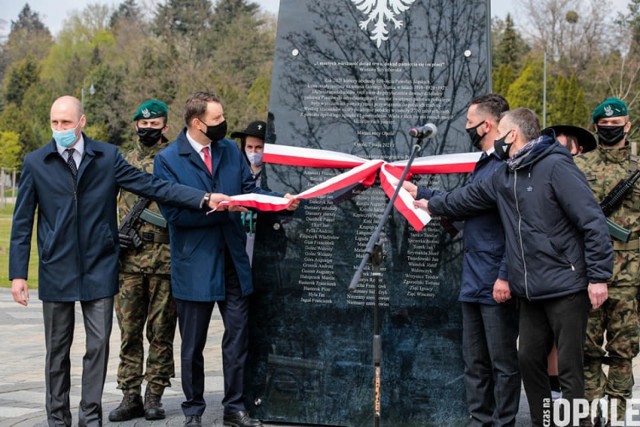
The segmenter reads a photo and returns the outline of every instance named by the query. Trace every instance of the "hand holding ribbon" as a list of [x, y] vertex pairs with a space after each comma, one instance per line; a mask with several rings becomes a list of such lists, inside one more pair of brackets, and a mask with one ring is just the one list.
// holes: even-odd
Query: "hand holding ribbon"
[[[380, 159], [366, 160], [350, 154], [326, 150], [269, 144], [265, 144], [263, 161], [267, 163], [321, 168], [350, 168], [352, 169], [306, 190], [297, 195], [284, 198], [251, 193], [232, 197], [228, 200], [221, 202], [219, 206], [238, 205], [265, 211], [277, 211], [289, 208], [298, 200], [319, 197], [358, 184], [372, 186], [379, 172], [381, 185], [386, 194], [391, 197], [395, 190], [406, 161], [401, 161], [388, 163]], [[475, 153], [447, 154], [417, 158], [411, 166], [410, 174], [467, 173], [472, 171], [481, 154]], [[424, 210], [413, 206], [414, 199], [405, 188], [401, 189], [394, 205], [416, 230], [420, 231], [430, 220], [430, 215]]]

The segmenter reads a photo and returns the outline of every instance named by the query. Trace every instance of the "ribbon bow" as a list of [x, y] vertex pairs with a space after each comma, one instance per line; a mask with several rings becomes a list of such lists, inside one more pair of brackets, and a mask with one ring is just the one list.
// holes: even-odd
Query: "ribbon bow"
[[[312, 187], [294, 197], [294, 199], [308, 199], [328, 194], [359, 184], [372, 186], [379, 172], [381, 185], [388, 197], [392, 197], [407, 160], [390, 162], [378, 159], [368, 160], [345, 153], [326, 150], [269, 144], [265, 144], [263, 159], [265, 163], [307, 167], [346, 169], [350, 170]], [[473, 153], [449, 154], [416, 158], [410, 167], [410, 174], [468, 173], [472, 171], [481, 154], [481, 152]], [[265, 211], [276, 211], [286, 209], [293, 201], [285, 198], [250, 193], [231, 197], [230, 201], [221, 202], [220, 205], [239, 205]], [[413, 198], [408, 191], [401, 189], [395, 202], [394, 206], [418, 232], [432, 219], [426, 211], [413, 206]]]

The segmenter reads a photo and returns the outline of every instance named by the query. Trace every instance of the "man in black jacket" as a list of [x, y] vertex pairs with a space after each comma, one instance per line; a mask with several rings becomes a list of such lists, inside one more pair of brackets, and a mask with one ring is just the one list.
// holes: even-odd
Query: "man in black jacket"
[[607, 281], [612, 275], [613, 253], [604, 216], [583, 175], [572, 161], [571, 155], [550, 136], [541, 136], [538, 118], [531, 110], [520, 108], [504, 113], [498, 127], [500, 138], [495, 141], [496, 152], [507, 160], [489, 179], [425, 201], [415, 201], [416, 205], [428, 209], [432, 214], [459, 217], [472, 215], [497, 206], [504, 226], [509, 280], [512, 294], [520, 299], [519, 363], [534, 426], [551, 425], [551, 394], [547, 371], [547, 356], [554, 342], [558, 345], [559, 375], [564, 399], [584, 398], [583, 349], [590, 300], [592, 308], [598, 308], [607, 298]]
[[[464, 380], [469, 418], [468, 427], [480, 427], [490, 425], [494, 427], [514, 427], [521, 394], [521, 380], [517, 355], [518, 315], [517, 304], [511, 296], [508, 280], [503, 228], [497, 209], [493, 208], [477, 216], [465, 217], [463, 241], [464, 251], [459, 300], [461, 304], [463, 324], [462, 333], [464, 369]], [[494, 139], [499, 136], [497, 127], [502, 113], [510, 109], [505, 98], [497, 94], [488, 94], [473, 98], [467, 112], [466, 130], [474, 147], [484, 151], [466, 185], [488, 179], [504, 162], [494, 154]], [[424, 187], [417, 187], [408, 180], [403, 185], [415, 199], [428, 199], [442, 192]]]

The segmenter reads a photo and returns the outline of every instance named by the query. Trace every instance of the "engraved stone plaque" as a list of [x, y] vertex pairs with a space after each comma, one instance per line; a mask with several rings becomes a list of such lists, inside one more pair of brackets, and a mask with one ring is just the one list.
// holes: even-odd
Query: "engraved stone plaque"
[[[471, 99], [490, 90], [489, 29], [489, 1], [483, 0], [281, 0], [271, 92], [267, 143], [345, 152], [365, 159], [406, 160], [415, 141], [408, 135], [409, 128], [431, 122], [439, 128], [436, 137], [426, 140], [421, 156], [473, 151], [464, 127], [466, 110]], [[261, 420], [339, 426], [370, 426], [373, 421], [374, 398], [372, 353], [374, 282], [368, 266], [356, 291], [348, 293], [348, 286], [388, 200], [377, 182], [370, 186], [356, 186], [338, 194], [304, 201], [293, 215], [277, 215], [256, 239], [253, 263], [256, 293], [252, 298], [250, 349], [246, 382], [247, 404]], [[381, 240], [384, 252], [380, 290], [382, 334], [381, 424], [392, 426], [445, 426], [466, 425], [467, 416], [462, 376], [461, 319], [458, 297], [462, 253], [461, 236], [447, 233], [436, 217], [418, 234], [396, 210], [386, 224]], [[341, 173], [345, 170], [268, 164], [264, 170], [270, 190], [295, 194]], [[413, 175], [414, 182], [436, 188], [453, 189], [465, 183], [466, 175]]]

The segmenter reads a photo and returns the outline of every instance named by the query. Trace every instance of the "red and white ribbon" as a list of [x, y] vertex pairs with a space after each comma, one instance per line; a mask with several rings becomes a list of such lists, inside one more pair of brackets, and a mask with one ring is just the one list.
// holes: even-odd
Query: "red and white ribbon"
[[[388, 197], [392, 197], [407, 160], [389, 163], [382, 160], [367, 160], [350, 154], [326, 150], [269, 144], [265, 144], [263, 159], [265, 163], [293, 166], [342, 169], [349, 168], [350, 170], [310, 188], [294, 197], [294, 199], [307, 199], [322, 196], [357, 184], [372, 185], [379, 171], [381, 185]], [[461, 153], [422, 157], [414, 160], [410, 169], [411, 174], [468, 173], [472, 171], [482, 153]], [[274, 211], [286, 209], [293, 201], [289, 199], [251, 193], [231, 197], [230, 201], [221, 202], [220, 205], [239, 205], [265, 211]], [[401, 189], [394, 205], [418, 232], [431, 220], [427, 212], [413, 206], [413, 198], [408, 191]]]

